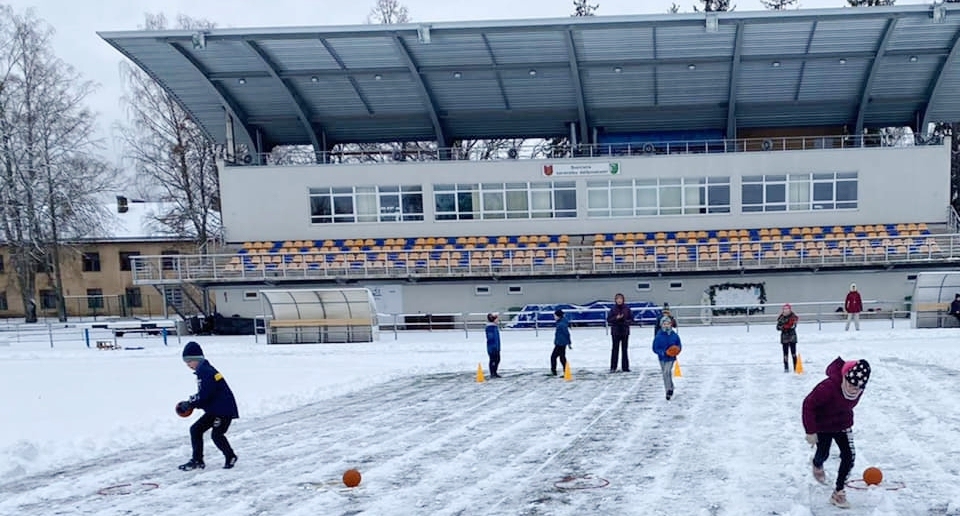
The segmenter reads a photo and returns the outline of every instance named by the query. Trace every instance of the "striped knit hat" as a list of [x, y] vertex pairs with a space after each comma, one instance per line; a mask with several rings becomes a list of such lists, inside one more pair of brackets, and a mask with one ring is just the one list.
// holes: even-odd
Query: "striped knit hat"
[[184, 347], [182, 354], [183, 361], [185, 362], [193, 360], [200, 361], [204, 360], [203, 352], [199, 344], [193, 341], [189, 341]]

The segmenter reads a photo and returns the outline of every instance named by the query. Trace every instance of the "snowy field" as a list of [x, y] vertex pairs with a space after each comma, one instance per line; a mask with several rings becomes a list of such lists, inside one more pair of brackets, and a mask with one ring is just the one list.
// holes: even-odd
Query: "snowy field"
[[[648, 327], [634, 329], [631, 339], [632, 373], [608, 374], [609, 340], [602, 329], [573, 329], [572, 381], [547, 376], [552, 331], [503, 331], [502, 378], [476, 383], [476, 367], [486, 360], [483, 333], [450, 332], [382, 334], [379, 343], [356, 345], [267, 346], [250, 338], [198, 337], [208, 359], [224, 374], [238, 398], [241, 416], [227, 433], [240, 458], [235, 470], [221, 470], [222, 457], [206, 436], [206, 471], [182, 472], [175, 467], [189, 458], [188, 421], [174, 415], [174, 404], [195, 391], [195, 378], [181, 360], [178, 339], [124, 337], [121, 342], [145, 350], [88, 350], [81, 341], [31, 344], [0, 343], [0, 514], [5, 515], [612, 515], [960, 515], [960, 330], [910, 330], [908, 321], [865, 321], [861, 332], [843, 332], [842, 324], [800, 323], [799, 335], [805, 375], [783, 374], [777, 333], [772, 326], [681, 327], [684, 348], [675, 399], [666, 402]], [[839, 355], [846, 359], [867, 358], [874, 373], [856, 413], [855, 437], [857, 457], [853, 480], [869, 465], [883, 469], [884, 483], [867, 489], [846, 489], [853, 508], [838, 510], [826, 503], [831, 489], [813, 482], [800, 416], [801, 400], [822, 377], [826, 364]], [[339, 483], [342, 472], [353, 466], [363, 473], [362, 485], [350, 490]], [[131, 494], [99, 495], [101, 488], [128, 483]], [[836, 447], [826, 465], [829, 480], [835, 478], [838, 461]], [[572, 476], [580, 490], [555, 486]]]

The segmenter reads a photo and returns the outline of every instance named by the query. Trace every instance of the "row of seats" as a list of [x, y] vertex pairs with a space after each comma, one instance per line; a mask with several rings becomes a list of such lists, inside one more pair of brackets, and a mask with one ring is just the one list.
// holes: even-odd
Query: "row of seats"
[[273, 254], [347, 252], [351, 253], [389, 251], [428, 251], [437, 249], [452, 250], [494, 249], [545, 248], [566, 248], [570, 241], [570, 235], [520, 235], [509, 236], [431, 237], [407, 238], [302, 240], [267, 242], [245, 242], [238, 254]]
[[622, 233], [594, 234], [593, 244], [598, 247], [641, 244], [650, 245], [675, 244], [679, 243], [696, 244], [705, 242], [710, 244], [744, 242], [791, 240], [812, 240], [823, 239], [830, 240], [868, 238], [909, 237], [918, 237], [931, 234], [925, 223], [893, 224], [794, 227], [727, 230], [709, 230], [645, 233], [641, 232], [631, 233]]

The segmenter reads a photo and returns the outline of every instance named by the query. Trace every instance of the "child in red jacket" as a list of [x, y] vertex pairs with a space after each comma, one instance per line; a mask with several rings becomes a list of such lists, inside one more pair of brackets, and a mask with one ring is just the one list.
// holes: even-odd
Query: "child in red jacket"
[[844, 487], [855, 460], [855, 449], [852, 434], [854, 415], [853, 409], [858, 403], [870, 376], [870, 364], [865, 360], [845, 361], [838, 356], [826, 369], [827, 378], [819, 383], [804, 399], [802, 407], [802, 420], [806, 435], [806, 441], [817, 448], [812, 461], [813, 476], [820, 483], [827, 483], [823, 465], [829, 454], [832, 442], [836, 440], [840, 453], [840, 463], [834, 491], [829, 501], [834, 505], [844, 508], [850, 507], [845, 495]]
[[784, 372], [789, 372], [788, 361], [788, 352], [792, 357], [793, 370], [796, 371], [797, 363], [797, 355], [796, 351], [797, 339], [796, 326], [798, 322], [798, 316], [793, 312], [790, 304], [785, 304], [782, 308], [781, 312], [777, 320], [776, 327], [781, 333], [781, 338]]

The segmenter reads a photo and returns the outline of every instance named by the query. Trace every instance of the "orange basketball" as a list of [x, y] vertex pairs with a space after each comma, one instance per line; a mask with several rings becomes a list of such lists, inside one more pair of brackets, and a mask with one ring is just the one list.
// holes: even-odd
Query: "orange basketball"
[[668, 347], [665, 353], [669, 356], [671, 357], [675, 357], [680, 354], [681, 349], [680, 347], [676, 345], [671, 345], [673, 346]]
[[866, 484], [871, 485], [877, 485], [881, 483], [883, 476], [882, 471], [875, 467], [869, 467], [864, 470], [863, 475], [863, 479]]
[[361, 475], [359, 471], [355, 469], [350, 469], [343, 473], [342, 482], [348, 487], [355, 487], [360, 484], [361, 480]]

